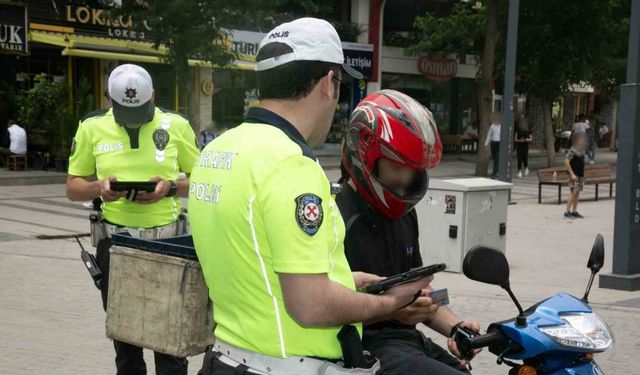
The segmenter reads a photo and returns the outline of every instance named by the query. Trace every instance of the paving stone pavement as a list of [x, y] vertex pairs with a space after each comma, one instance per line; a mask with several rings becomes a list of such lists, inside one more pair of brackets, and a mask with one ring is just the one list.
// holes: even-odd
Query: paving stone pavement
[[[79, 203], [68, 202], [64, 195], [64, 185], [40, 185], [36, 186], [0, 186], [0, 352], [4, 358], [0, 363], [0, 374], [15, 375], [48, 374], [115, 374], [113, 349], [109, 340], [105, 338], [104, 318], [99, 295], [79, 259], [79, 248], [71, 238], [51, 239], [56, 237], [88, 233], [87, 210]], [[525, 307], [563, 290], [581, 297], [588, 278], [585, 264], [596, 232], [604, 235], [607, 255], [603, 272], [611, 272], [614, 201], [607, 198], [594, 203], [587, 194], [579, 209], [587, 218], [583, 220], [567, 220], [562, 217], [562, 207], [553, 204], [553, 194], [541, 205], [537, 205], [537, 184], [534, 177], [515, 181], [513, 198], [518, 204], [508, 207], [507, 255], [512, 267], [512, 287]], [[640, 375], [640, 370], [630, 361], [640, 353], [640, 328], [637, 317], [640, 313], [640, 292], [624, 292], [597, 288], [597, 280], [591, 296], [592, 305], [614, 331], [616, 342], [613, 350], [595, 356], [606, 374]], [[514, 317], [516, 309], [504, 292], [498, 288], [473, 282], [458, 274], [441, 273], [434, 282], [434, 287], [448, 287], [452, 309], [464, 319], [476, 319], [485, 327], [492, 322]], [[474, 374], [507, 374], [507, 368], [495, 365], [495, 356], [485, 351], [473, 361]], [[445, 162], [434, 176], [464, 176], [473, 173], [473, 165], [462, 160]], [[196, 374], [203, 359], [199, 356], [190, 359], [190, 374]], [[146, 351], [150, 375], [154, 373], [152, 354]], [[437, 342], [444, 343], [444, 339], [425, 330]], [[332, 170], [327, 174], [336, 176], [338, 171]], [[88, 238], [83, 238], [84, 245], [89, 247]]]

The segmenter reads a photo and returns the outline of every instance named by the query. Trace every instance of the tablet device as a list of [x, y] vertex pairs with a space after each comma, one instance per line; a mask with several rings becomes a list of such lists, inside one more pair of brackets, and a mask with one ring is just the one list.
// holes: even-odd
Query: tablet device
[[128, 191], [147, 192], [151, 192], [155, 191], [157, 183], [152, 181], [110, 181], [110, 187], [112, 191], [124, 192]]
[[402, 273], [370, 284], [363, 288], [360, 291], [371, 294], [379, 294], [384, 292], [393, 287], [414, 281], [424, 277], [429, 276], [446, 269], [446, 265], [441, 263], [442, 264], [436, 264]]

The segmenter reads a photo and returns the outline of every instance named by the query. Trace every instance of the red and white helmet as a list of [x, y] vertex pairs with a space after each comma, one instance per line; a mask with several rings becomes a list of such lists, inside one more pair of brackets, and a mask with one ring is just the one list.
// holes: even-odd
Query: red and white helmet
[[[354, 110], [346, 127], [342, 147], [342, 168], [353, 181], [359, 193], [369, 205], [380, 212], [386, 217], [393, 220], [400, 218], [411, 210], [424, 196], [428, 187], [428, 178], [426, 170], [433, 168], [439, 164], [442, 153], [442, 145], [432, 113], [413, 98], [395, 90], [381, 90], [364, 98]], [[378, 178], [374, 172], [377, 162], [381, 157], [415, 170], [416, 177], [411, 187], [401, 196], [384, 185]]]

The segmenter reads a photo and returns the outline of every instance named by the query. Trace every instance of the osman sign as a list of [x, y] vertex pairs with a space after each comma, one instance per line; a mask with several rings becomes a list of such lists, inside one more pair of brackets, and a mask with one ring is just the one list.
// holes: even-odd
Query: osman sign
[[27, 31], [28, 24], [26, 7], [23, 5], [1, 3], [0, 6], [0, 52], [4, 53], [19, 54], [28, 54], [28, 49]]

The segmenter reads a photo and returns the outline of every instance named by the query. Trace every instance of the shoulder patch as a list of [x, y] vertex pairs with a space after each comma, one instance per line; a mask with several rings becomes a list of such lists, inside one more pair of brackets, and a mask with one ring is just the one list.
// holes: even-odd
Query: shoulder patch
[[97, 110], [89, 112], [86, 114], [81, 118], [80, 122], [83, 122], [88, 119], [93, 117], [97, 117], [104, 116], [108, 111], [108, 109], [100, 109], [98, 110]]
[[308, 193], [299, 196], [295, 199], [296, 203], [296, 208], [295, 212], [296, 220], [301, 229], [307, 234], [311, 236], [315, 235], [318, 231], [323, 221], [322, 199], [316, 195]]

